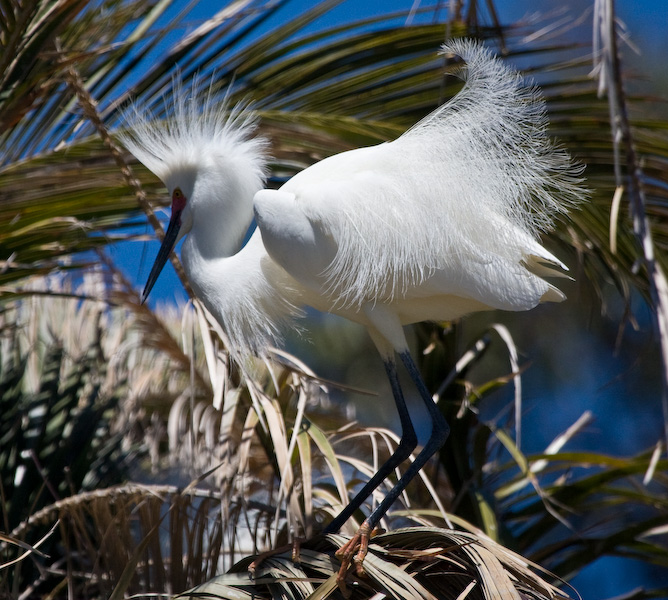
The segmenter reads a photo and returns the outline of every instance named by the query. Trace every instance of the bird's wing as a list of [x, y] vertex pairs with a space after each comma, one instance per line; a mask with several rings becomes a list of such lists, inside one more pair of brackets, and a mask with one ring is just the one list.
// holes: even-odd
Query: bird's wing
[[[434, 257], [434, 267], [428, 267], [408, 280], [400, 255], [393, 263], [394, 272], [373, 272], [381, 265], [387, 265], [389, 260], [375, 260], [369, 249], [369, 237], [353, 227], [354, 233], [345, 230], [348, 226], [346, 217], [336, 210], [318, 217], [304, 210], [305, 205], [293, 192], [265, 190], [255, 196], [256, 217], [264, 246], [275, 263], [284, 269], [305, 288], [304, 302], [322, 310], [356, 308], [358, 304], [399, 301], [406, 312], [406, 303], [428, 298], [442, 298], [443, 314], [436, 310], [430, 318], [454, 318], [485, 307], [506, 310], [528, 310], [542, 301], [562, 301], [565, 295], [539, 276], [559, 273], [555, 268], [564, 267], [562, 263], [524, 232], [508, 230], [514, 244], [515, 254], [487, 251], [479, 245], [466, 252], [454, 252], [445, 258]], [[329, 273], [341, 254], [340, 247], [343, 237], [353, 235], [353, 241], [348, 240], [346, 275], [332, 282]], [[387, 218], [382, 218], [374, 235], [384, 235], [395, 228], [386, 227]], [[364, 286], [358, 292], [355, 304], [350, 300], [355, 286]], [[454, 305], [446, 299], [454, 297], [464, 300]], [[388, 254], [396, 251], [388, 239]], [[418, 313], [415, 320], [423, 320]]]
[[[406, 169], [406, 163], [414, 160], [403, 156], [404, 145], [391, 143], [335, 156], [299, 174], [280, 190], [290, 192], [292, 201], [278, 208], [285, 231], [276, 235], [284, 249], [281, 260], [292, 274], [299, 270], [328, 293], [333, 305], [353, 307], [372, 301], [391, 301], [396, 298], [431, 293], [433, 284], [445, 288], [438, 292], [475, 298], [489, 306], [511, 308], [503, 298], [515, 297], [517, 306], [535, 305], [549, 286], [536, 276], [543, 263], [566, 267], [536, 241], [534, 234], [491, 209], [481, 197], [471, 197], [466, 182], [442, 166], [438, 178], [433, 173], [439, 167], [426, 160], [418, 167]], [[289, 248], [296, 238], [309, 239], [302, 251], [291, 253]], [[295, 233], [296, 222], [309, 235]], [[520, 300], [527, 293], [536, 301]], [[533, 275], [527, 279], [529, 265]]]
[[[414, 233], [421, 231], [426, 224], [408, 216], [416, 202], [424, 200], [403, 174], [403, 159], [394, 152], [391, 144], [382, 144], [374, 147], [357, 149], [327, 158], [297, 174], [277, 192], [261, 191], [255, 198], [256, 217], [268, 252], [295, 278], [327, 297], [329, 306], [348, 307], [360, 306], [364, 302], [390, 299], [402, 289], [417, 282], [430, 267], [415, 251], [415, 246], [421, 246], [426, 259], [435, 265], [438, 259], [423, 247], [426, 241]], [[427, 211], [423, 210], [412, 216], [422, 219]]]
[[[257, 223], [266, 249], [272, 258], [305, 287], [315, 292], [325, 307], [354, 308], [368, 302], [391, 302], [395, 299], [444, 294], [476, 299], [489, 307], [516, 309], [535, 306], [549, 285], [528, 272], [521, 263], [524, 256], [535, 255], [546, 261], [559, 262], [524, 231], [512, 231], [509, 222], [502, 228], [496, 215], [479, 213], [470, 217], [481, 219], [474, 229], [458, 225], [455, 217], [446, 221], [450, 227], [437, 228], [444, 215], [435, 214], [448, 199], [448, 195], [439, 189], [423, 188], [404, 176], [403, 159], [390, 143], [333, 156], [298, 174], [278, 191], [264, 190], [256, 194], [254, 203]], [[311, 303], [322, 309], [316, 296]], [[489, 236], [489, 230], [497, 231], [496, 237]], [[459, 184], [453, 179], [451, 190]]]

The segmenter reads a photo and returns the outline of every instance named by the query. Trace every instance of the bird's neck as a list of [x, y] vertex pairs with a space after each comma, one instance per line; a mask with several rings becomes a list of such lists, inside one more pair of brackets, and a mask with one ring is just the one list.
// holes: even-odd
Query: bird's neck
[[184, 251], [198, 253], [206, 262], [234, 256], [242, 247], [252, 221], [252, 209], [250, 204], [242, 210], [237, 205], [234, 210], [224, 212], [218, 217], [204, 218], [197, 222], [184, 243]]
[[187, 252], [196, 253], [207, 261], [233, 256], [240, 250], [253, 216], [253, 199], [256, 193], [264, 187], [265, 179], [265, 161], [251, 140], [233, 149], [228, 147], [214, 148], [204, 157], [203, 164], [190, 172], [192, 186], [190, 190], [191, 224], [184, 246]]
[[298, 287], [285, 271], [268, 259], [259, 231], [255, 231], [248, 242], [239, 252], [223, 257], [207, 260], [185, 241], [182, 252], [186, 272], [196, 294], [214, 317], [223, 327], [234, 352], [242, 355], [251, 352], [263, 355], [269, 346], [280, 344], [280, 324], [290, 320], [299, 313], [300, 297]]

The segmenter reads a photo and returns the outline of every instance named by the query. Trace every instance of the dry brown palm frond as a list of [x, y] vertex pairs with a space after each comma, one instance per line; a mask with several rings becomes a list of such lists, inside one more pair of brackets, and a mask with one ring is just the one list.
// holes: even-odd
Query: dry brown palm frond
[[57, 522], [61, 541], [64, 547], [63, 556], [43, 557], [44, 570], [50, 577], [67, 576], [73, 588], [85, 597], [106, 596], [122, 580], [127, 564], [132, 563], [132, 576], [127, 586], [130, 591], [139, 592], [153, 590], [176, 592], [214, 575], [222, 564], [230, 561], [220, 537], [221, 528], [220, 495], [210, 490], [193, 487], [184, 490], [171, 485], [152, 485], [129, 484], [77, 494], [45, 507], [33, 515], [10, 534], [20, 541], [30, 533]]
[[293, 560], [292, 549], [266, 557], [256, 568], [252, 579], [248, 572], [249, 565], [256, 557], [249, 557], [236, 564], [229, 572], [191, 590], [178, 598], [258, 599], [279, 597], [295, 599], [353, 598], [441, 599], [549, 599], [570, 598], [568, 594], [546, 580], [552, 578], [535, 565], [498, 544], [483, 534], [430, 527], [418, 527], [401, 529], [373, 537], [364, 566], [365, 576], [359, 577], [349, 573], [345, 591], [336, 586], [336, 578], [340, 564], [333, 552], [347, 540], [341, 535], [329, 535], [304, 542], [299, 549], [298, 560]]

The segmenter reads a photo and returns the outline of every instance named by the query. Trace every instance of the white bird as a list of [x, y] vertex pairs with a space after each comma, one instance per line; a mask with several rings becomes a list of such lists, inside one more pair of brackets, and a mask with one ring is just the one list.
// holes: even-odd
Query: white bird
[[[466, 84], [460, 93], [392, 142], [333, 155], [301, 171], [277, 190], [263, 189], [266, 170], [265, 141], [253, 135], [257, 121], [245, 110], [214, 103], [211, 98], [188, 98], [177, 85], [169, 119], [161, 128], [136, 106], [129, 120], [133, 127], [120, 135], [128, 150], [163, 181], [172, 197], [172, 211], [168, 229], [143, 293], [145, 300], [177, 241], [186, 235], [182, 248], [183, 266], [196, 295], [223, 326], [236, 353], [264, 353], [268, 346], [279, 342], [281, 327], [298, 315], [304, 305], [343, 316], [366, 327], [384, 362], [401, 422], [402, 436], [396, 451], [325, 531], [336, 532], [392, 470], [409, 456], [418, 443], [397, 375], [395, 357], [399, 355], [431, 416], [432, 430], [429, 440], [392, 489], [341, 551], [343, 577], [358, 547], [356, 562], [361, 566], [371, 531], [422, 466], [444, 443], [450, 429], [430, 395], [409, 352], [403, 326], [415, 322], [453, 320], [473, 312], [494, 309], [523, 311], [546, 301], [561, 301], [565, 295], [541, 277], [561, 274], [567, 268], [538, 242], [538, 233], [550, 228], [554, 217], [582, 199], [579, 172], [566, 153], [548, 138], [545, 106], [536, 89], [524, 87], [519, 75], [474, 42], [452, 41], [442, 50], [459, 55], [467, 62]], [[246, 246], [240, 247], [254, 214], [257, 227]]]

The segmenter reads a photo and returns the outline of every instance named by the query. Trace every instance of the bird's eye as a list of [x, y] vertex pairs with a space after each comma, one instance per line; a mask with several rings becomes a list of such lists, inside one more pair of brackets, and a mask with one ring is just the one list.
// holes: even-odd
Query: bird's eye
[[186, 198], [180, 188], [175, 188], [172, 193], [172, 207], [179, 210], [184, 210], [186, 202]]

